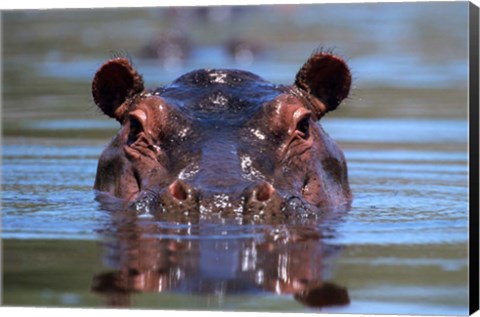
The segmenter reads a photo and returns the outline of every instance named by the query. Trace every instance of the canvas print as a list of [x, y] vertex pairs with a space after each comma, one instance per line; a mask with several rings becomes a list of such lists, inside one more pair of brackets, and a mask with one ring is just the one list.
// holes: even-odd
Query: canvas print
[[72, 307], [140, 309], [371, 314], [467, 315], [472, 302], [469, 226], [469, 64], [477, 56], [469, 54], [472, 11], [479, 9], [468, 2], [420, 2], [412, 3], [369, 3], [205, 6], [42, 10], [2, 11], [3, 48], [2, 171], [2, 305], [25, 307]]

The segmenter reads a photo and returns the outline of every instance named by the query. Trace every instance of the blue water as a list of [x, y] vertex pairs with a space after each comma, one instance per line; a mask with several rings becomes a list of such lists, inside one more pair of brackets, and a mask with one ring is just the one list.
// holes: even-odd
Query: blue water
[[[338, 220], [318, 224], [317, 230], [324, 235], [323, 248], [339, 247], [343, 250], [323, 259], [333, 270], [327, 272], [330, 280], [340, 280], [347, 286], [352, 303], [347, 306], [324, 308], [323, 312], [360, 313], [414, 313], [419, 309], [430, 314], [466, 314], [466, 286], [468, 223], [467, 155], [464, 135], [466, 127], [462, 120], [425, 120], [413, 125], [411, 120], [396, 120], [332, 119], [323, 127], [335, 138], [345, 143], [345, 154], [349, 163], [349, 174], [354, 197], [352, 209]], [[109, 213], [99, 210], [91, 189], [95, 173], [97, 159], [104, 146], [39, 144], [30, 141], [20, 144], [6, 142], [3, 146], [2, 236], [6, 241], [40, 239], [74, 241], [102, 241], [111, 228]], [[262, 241], [265, 230], [274, 230], [266, 226], [254, 226], [240, 225], [234, 221], [220, 226], [206, 223], [202, 226], [168, 222], [154, 224], [157, 230], [144, 234], [145, 239], [185, 241], [201, 245], [203, 257], [211, 257], [207, 251], [212, 248], [230, 260], [222, 263], [232, 269], [201, 274], [214, 274], [216, 281], [223, 278], [240, 278], [241, 267], [237, 267], [238, 256], [249, 243], [243, 241]], [[414, 271], [428, 269], [431, 275], [421, 275], [406, 283], [390, 282], [390, 270], [410, 270]], [[376, 279], [369, 278], [368, 285], [358, 284], [370, 275], [352, 275], [357, 268], [378, 270]], [[347, 135], [344, 127], [368, 127], [375, 123], [375, 129], [365, 129], [360, 139], [356, 133]], [[449, 275], [459, 276], [441, 287], [449, 290], [440, 291], [431, 280], [450, 280]], [[439, 125], [449, 132], [447, 140], [436, 143]], [[349, 149], [348, 144], [364, 144], [368, 147], [377, 145], [380, 150]], [[242, 259], [247, 267], [257, 268], [262, 262], [257, 258]], [[200, 267], [215, 267], [220, 263], [197, 259]], [[408, 133], [419, 137], [415, 139], [403, 139], [398, 136]], [[284, 295], [278, 299], [286, 303], [291, 302], [291, 298]], [[221, 307], [230, 301], [218, 302], [209, 308]], [[93, 123], [92, 127], [104, 129], [111, 126]], [[426, 149], [412, 148], [412, 144], [425, 144]], [[68, 125], [74, 127], [84, 122], [72, 120]], [[448, 142], [449, 146], [458, 145], [458, 151], [443, 146]], [[88, 303], [80, 295], [76, 304]], [[51, 120], [51, 126], [61, 128], [57, 121]], [[151, 226], [151, 220], [145, 219], [143, 226]], [[241, 301], [230, 307], [243, 307]], [[390, 251], [376, 254], [374, 249]], [[108, 260], [109, 265], [116, 265], [116, 260]], [[402, 281], [403, 272], [394, 279]], [[292, 301], [291, 310], [299, 309]], [[48, 120], [41, 124], [48, 130]], [[446, 296], [451, 304], [444, 304]], [[347, 272], [348, 280], [342, 277]], [[374, 253], [362, 255], [366, 251]]]

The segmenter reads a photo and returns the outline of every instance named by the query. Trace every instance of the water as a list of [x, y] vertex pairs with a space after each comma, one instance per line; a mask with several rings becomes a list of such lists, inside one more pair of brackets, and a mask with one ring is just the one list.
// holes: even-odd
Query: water
[[[267, 311], [462, 315], [468, 312], [468, 161], [466, 3], [434, 4], [410, 4], [326, 5], [305, 7], [283, 7], [279, 10], [242, 8], [229, 17], [228, 28], [222, 19], [208, 19], [190, 12], [173, 14], [154, 9], [82, 11], [7, 12], [2, 15], [5, 43], [2, 163], [3, 304], [29, 306], [134, 307], [138, 308]], [[353, 95], [337, 110], [322, 119], [322, 126], [345, 149], [354, 199], [351, 210], [325, 219], [273, 224], [243, 219], [221, 219], [211, 216], [174, 218], [158, 220], [102, 210], [91, 192], [99, 155], [119, 126], [96, 111], [89, 92], [91, 76], [112, 50], [127, 50], [149, 86], [161, 85], [196, 67], [231, 67], [247, 69], [277, 83], [292, 83], [295, 72], [320, 42], [349, 58], [354, 75]], [[169, 26], [188, 29], [196, 44], [189, 59], [179, 64], [167, 64], [151, 59], [138, 58], [139, 48], [159, 30]], [[265, 50], [251, 60], [235, 61], [225, 52], [223, 42], [234, 35], [262, 42]], [[434, 18], [449, 15], [449, 24]]]

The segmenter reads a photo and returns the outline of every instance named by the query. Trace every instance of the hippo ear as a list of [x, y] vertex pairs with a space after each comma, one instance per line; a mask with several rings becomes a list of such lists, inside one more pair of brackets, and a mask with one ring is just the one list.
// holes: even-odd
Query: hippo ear
[[97, 106], [107, 115], [121, 122], [125, 109], [121, 105], [129, 98], [143, 91], [144, 87], [143, 79], [132, 66], [127, 58], [115, 58], [102, 65], [96, 73], [92, 82], [92, 95]]
[[311, 56], [298, 72], [296, 76], [295, 85], [302, 90], [315, 97], [319, 102], [313, 102], [315, 109], [318, 118], [322, 117], [326, 112], [335, 110], [338, 106], [349, 94], [351, 83], [351, 73], [346, 63], [340, 58], [334, 55], [327, 53], [318, 53]]

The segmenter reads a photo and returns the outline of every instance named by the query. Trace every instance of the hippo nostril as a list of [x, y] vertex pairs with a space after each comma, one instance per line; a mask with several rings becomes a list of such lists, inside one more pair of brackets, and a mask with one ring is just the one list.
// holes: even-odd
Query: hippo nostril
[[198, 194], [195, 188], [190, 184], [184, 181], [177, 179], [170, 184], [165, 191], [162, 191], [161, 199], [160, 203], [163, 211], [168, 212], [179, 212], [188, 213], [197, 209], [198, 207]]
[[189, 195], [191, 190], [187, 184], [182, 181], [178, 180], [176, 180], [170, 185], [168, 189], [171, 195], [178, 200], [181, 201], [187, 200], [190, 195]]
[[255, 188], [253, 193], [256, 200], [260, 202], [264, 202], [267, 201], [272, 197], [275, 192], [275, 190], [272, 185], [266, 182], [263, 182]]
[[281, 197], [271, 183], [265, 182], [256, 183], [253, 187], [248, 187], [244, 193], [244, 197], [245, 199], [243, 212], [245, 215], [266, 216], [268, 217], [273, 216], [283, 216], [282, 209], [282, 205], [283, 201]]

